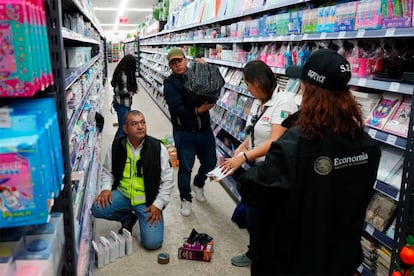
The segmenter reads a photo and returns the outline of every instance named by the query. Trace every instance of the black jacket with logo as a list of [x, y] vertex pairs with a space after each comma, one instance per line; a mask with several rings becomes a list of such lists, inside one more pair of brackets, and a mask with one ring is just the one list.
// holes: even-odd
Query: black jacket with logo
[[259, 243], [259, 248], [252, 265], [252, 275], [353, 275], [363, 260], [363, 255], [360, 240], [362, 234], [366, 208], [374, 192], [373, 187], [375, 181], [381, 153], [378, 144], [365, 133], [360, 141], [327, 133], [324, 140], [310, 141], [304, 137], [297, 125], [287, 131], [283, 136], [273, 143], [264, 161], [249, 169], [239, 180], [239, 190], [243, 201], [248, 205], [259, 207], [264, 213], [265, 220]]

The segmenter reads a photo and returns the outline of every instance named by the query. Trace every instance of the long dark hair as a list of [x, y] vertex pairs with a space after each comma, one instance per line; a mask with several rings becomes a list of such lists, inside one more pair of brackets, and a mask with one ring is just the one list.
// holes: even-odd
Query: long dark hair
[[327, 129], [336, 135], [342, 135], [354, 138], [360, 138], [364, 130], [364, 120], [363, 122], [360, 106], [352, 95], [350, 91], [334, 91], [321, 88], [307, 82], [303, 87], [303, 95], [298, 122], [297, 123], [309, 139], [323, 139]]
[[128, 54], [122, 58], [116, 67], [113, 74], [111, 83], [112, 87], [115, 87], [118, 81], [120, 75], [123, 71], [126, 74], [127, 78], [127, 87], [128, 91], [134, 91], [134, 93], [137, 89], [137, 85], [135, 73], [137, 69], [137, 62], [136, 58], [132, 55]]
[[269, 100], [272, 96], [273, 92], [277, 85], [277, 80], [275, 76], [270, 67], [260, 60], [254, 60], [247, 63], [243, 69], [243, 73], [244, 79], [250, 83], [255, 83], [267, 95], [265, 101]]

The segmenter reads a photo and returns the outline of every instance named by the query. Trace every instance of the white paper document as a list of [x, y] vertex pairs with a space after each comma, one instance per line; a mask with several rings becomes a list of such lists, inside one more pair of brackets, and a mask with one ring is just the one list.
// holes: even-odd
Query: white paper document
[[225, 173], [222, 172], [220, 167], [216, 167], [216, 168], [206, 174], [209, 178], [210, 177], [214, 178], [215, 181], [219, 181], [226, 177], [228, 175], [233, 171], [231, 170], [230, 170]]

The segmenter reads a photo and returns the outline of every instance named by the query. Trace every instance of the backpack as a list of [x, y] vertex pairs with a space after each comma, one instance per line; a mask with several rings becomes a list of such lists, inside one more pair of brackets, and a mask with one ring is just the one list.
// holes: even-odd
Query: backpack
[[187, 93], [185, 100], [186, 103], [191, 104], [198, 106], [206, 102], [211, 103], [215, 103], [220, 95], [221, 88], [224, 86], [225, 82], [217, 66], [210, 64], [206, 64], [198, 62], [194, 62], [191, 67], [189, 67], [183, 75], [183, 85], [184, 89]]

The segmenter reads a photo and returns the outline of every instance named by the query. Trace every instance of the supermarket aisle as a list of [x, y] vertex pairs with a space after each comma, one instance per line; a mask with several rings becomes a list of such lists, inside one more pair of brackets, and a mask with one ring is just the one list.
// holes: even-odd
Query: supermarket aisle
[[[250, 275], [250, 269], [234, 267], [230, 262], [230, 257], [243, 252], [247, 249], [248, 237], [246, 230], [241, 230], [229, 219], [236, 204], [218, 182], [208, 182], [205, 187], [207, 202], [201, 203], [194, 199], [193, 204], [193, 214], [189, 217], [182, 217], [179, 212], [180, 203], [177, 185], [174, 189], [170, 203], [164, 211], [165, 227], [164, 245], [161, 249], [149, 252], [138, 245], [137, 238], [139, 228], [136, 224], [133, 231], [133, 255], [121, 258], [103, 268], [94, 270], [94, 275], [181, 275]], [[215, 242], [213, 255], [211, 263], [178, 259], [177, 250], [182, 242], [182, 238], [188, 236], [193, 228], [202, 233], [206, 233], [213, 237]], [[171, 125], [169, 121], [141, 86], [139, 92], [133, 99], [133, 108], [142, 111], [146, 117], [148, 134], [162, 139], [168, 134], [172, 133]], [[102, 153], [106, 151], [112, 142], [116, 129], [112, 124], [117, 121], [116, 114], [110, 114], [110, 109], [112, 98], [112, 89], [109, 84], [115, 64], [110, 62], [109, 66], [104, 109], [105, 123], [103, 134]], [[96, 219], [96, 225], [95, 240], [102, 236], [109, 236], [110, 230], [117, 232], [120, 227], [120, 223]], [[157, 264], [158, 253], [167, 252], [170, 256], [170, 263], [166, 265]], [[177, 170], [175, 169], [175, 181]]]

